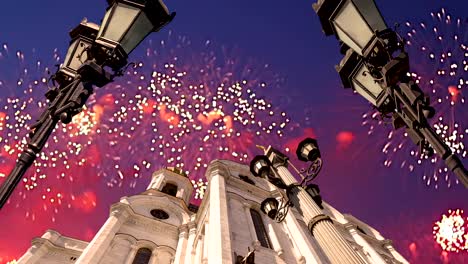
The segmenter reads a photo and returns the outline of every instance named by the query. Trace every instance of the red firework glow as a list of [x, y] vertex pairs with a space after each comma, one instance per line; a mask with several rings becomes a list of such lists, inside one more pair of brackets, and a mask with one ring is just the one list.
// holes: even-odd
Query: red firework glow
[[468, 218], [463, 217], [463, 210], [458, 209], [453, 211], [451, 210], [448, 211], [448, 215], [442, 215], [442, 219], [438, 221], [434, 224], [433, 231], [435, 241], [439, 244], [444, 251], [458, 252], [463, 251], [468, 251]]

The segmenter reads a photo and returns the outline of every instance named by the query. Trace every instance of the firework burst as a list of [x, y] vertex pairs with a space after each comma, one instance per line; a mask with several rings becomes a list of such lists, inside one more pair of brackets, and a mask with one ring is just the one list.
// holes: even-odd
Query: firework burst
[[273, 98], [272, 89], [278, 89], [281, 79], [269, 70], [269, 65], [256, 66], [239, 60], [225, 48], [216, 46], [209, 41], [204, 42], [194, 53], [194, 45], [187, 38], [170, 34], [168, 39], [157, 43], [149, 43], [143, 59], [137, 62], [121, 79], [97, 92], [93, 108], [102, 109], [102, 120], [101, 129], [95, 130], [100, 137], [107, 138], [98, 144], [99, 153], [107, 150], [102, 163], [108, 168], [115, 168], [116, 170], [99, 170], [103, 177], [110, 177], [109, 185], [121, 185], [128, 179], [132, 187], [137, 182], [121, 175], [129, 175], [135, 179], [160, 166], [172, 166], [181, 168], [199, 178], [198, 171], [206, 167], [213, 158], [224, 158], [245, 162], [250, 159], [257, 143], [265, 142], [267, 138], [281, 141], [290, 120], [287, 114], [267, 99], [267, 95]]
[[468, 251], [468, 233], [466, 232], [468, 229], [468, 218], [463, 217], [463, 210], [458, 209], [453, 211], [451, 210], [448, 211], [448, 215], [442, 215], [442, 219], [438, 221], [434, 224], [433, 231], [434, 239], [441, 247], [444, 251], [457, 252], [464, 251]]
[[[425, 93], [431, 97], [431, 105], [435, 107], [437, 112], [436, 116], [429, 121], [436, 132], [454, 152], [464, 159], [467, 155], [466, 142], [468, 134], [468, 119], [465, 94], [468, 89], [468, 82], [466, 78], [468, 71], [468, 39], [467, 22], [460, 19], [453, 18], [443, 8], [441, 11], [431, 14], [431, 20], [428, 24], [424, 22], [416, 23], [409, 22], [405, 23], [407, 49], [410, 55], [412, 68], [410, 74]], [[406, 169], [415, 174], [420, 175], [427, 186], [433, 186], [437, 189], [442, 183], [450, 187], [458, 183], [458, 179], [450, 175], [444, 164], [437, 155], [429, 157], [419, 152], [418, 147], [414, 145], [404, 131], [388, 131], [388, 127], [381, 128], [382, 123], [377, 112], [368, 112], [363, 115], [363, 125], [369, 128], [369, 134], [385, 135], [382, 150], [385, 156], [384, 165], [389, 167], [393, 164]], [[374, 120], [378, 120], [378, 125]]]
[[[201, 169], [206, 168], [212, 159], [222, 158], [245, 162], [251, 158], [257, 144], [272, 140], [282, 142], [286, 129], [290, 129], [290, 119], [286, 112], [280, 110], [284, 97], [279, 90], [282, 80], [270, 70], [269, 65], [239, 60], [236, 52], [215, 45], [209, 41], [193, 44], [189, 39], [171, 34], [166, 40], [158, 42], [148, 42], [144, 53], [136, 56], [139, 60], [125, 71], [124, 75], [111, 84], [99, 89], [88, 101], [87, 107], [67, 125], [60, 124], [55, 131], [25, 178], [18, 197], [13, 198], [13, 203], [26, 209], [26, 216], [34, 220], [39, 210], [53, 212], [52, 219], [63, 209], [78, 209], [87, 213], [94, 209], [99, 198], [92, 188], [98, 188], [102, 184], [108, 187], [137, 188], [138, 179], [148, 176], [154, 170], [164, 166], [179, 167], [192, 175], [192, 179], [203, 182]], [[22, 65], [20, 73], [25, 73], [10, 86], [6, 80], [0, 84], [9, 87], [10, 94], [6, 100], [1, 101], [0, 126], [2, 148], [1, 159], [3, 177], [9, 172], [16, 158], [26, 143], [26, 136], [33, 119], [47, 107], [43, 95], [47, 88], [47, 68], [28, 69], [24, 53], [18, 52], [16, 58]], [[42, 201], [39, 209], [35, 202], [28, 202], [29, 206], [23, 205], [32, 199]], [[53, 63], [60, 61], [60, 57], [55, 53]], [[7, 45], [1, 52], [8, 55]], [[40, 78], [32, 77], [31, 71]]]

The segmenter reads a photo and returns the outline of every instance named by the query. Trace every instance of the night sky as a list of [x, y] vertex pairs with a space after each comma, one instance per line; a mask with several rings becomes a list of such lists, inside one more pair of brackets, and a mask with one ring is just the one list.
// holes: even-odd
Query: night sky
[[[334, 66], [340, 59], [336, 38], [323, 36], [316, 13], [311, 9], [312, 1], [242, 0], [211, 0], [197, 1], [167, 0], [166, 4], [170, 10], [178, 12], [175, 20], [159, 33], [154, 34], [150, 37], [157, 41], [170, 31], [201, 41], [209, 39], [221, 45], [236, 48], [241, 56], [268, 63], [275, 72], [284, 77], [281, 91], [289, 91], [283, 95], [273, 92], [276, 98], [284, 96], [286, 100], [286, 109], [303, 130], [302, 134], [297, 132], [291, 136], [291, 142], [304, 136], [313, 134], [318, 138], [325, 166], [317, 181], [321, 188], [323, 198], [339, 210], [353, 215], [379, 230], [385, 237], [393, 240], [396, 247], [412, 263], [468, 263], [468, 253], [450, 253], [446, 256], [432, 239], [432, 224], [450, 209], [467, 209], [467, 192], [460, 184], [447, 188], [443, 183], [437, 190], [432, 186], [427, 187], [421, 176], [393, 166], [386, 168], [382, 165], [382, 139], [386, 134], [368, 136], [366, 127], [361, 126], [362, 114], [371, 108], [363, 99], [342, 88]], [[12, 50], [30, 51], [34, 48], [39, 55], [49, 56], [55, 48], [64, 52], [68, 43], [68, 32], [84, 17], [93, 22], [99, 22], [104, 13], [106, 1], [83, 0], [79, 1], [5, 1], [0, 9], [0, 44], [7, 43]], [[117, 201], [118, 197], [131, 194], [128, 189], [113, 188], [93, 191], [99, 196], [95, 207], [89, 210], [73, 210], [60, 214], [54, 223], [42, 214], [34, 221], [24, 219], [24, 213], [10, 204], [0, 211], [0, 263], [19, 257], [28, 248], [33, 237], [42, 235], [45, 230], [52, 228], [65, 235], [89, 240], [108, 216], [109, 205]], [[378, 5], [388, 24], [430, 20], [429, 12], [435, 12], [444, 7], [452, 16], [467, 19], [466, 12], [468, 5], [465, 1], [442, 1], [404, 0], [386, 1], [380, 0]], [[141, 179], [132, 191], [143, 190], [150, 179]], [[4, 65], [0, 66], [0, 74], [7, 72]], [[462, 161], [468, 167], [468, 159]]]

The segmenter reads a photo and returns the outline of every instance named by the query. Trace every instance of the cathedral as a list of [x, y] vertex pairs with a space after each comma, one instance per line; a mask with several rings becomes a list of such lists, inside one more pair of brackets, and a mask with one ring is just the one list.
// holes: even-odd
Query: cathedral
[[[225, 160], [213, 160], [206, 170], [208, 188], [199, 207], [189, 204], [194, 188], [186, 174], [176, 168], [166, 168], [154, 172], [147, 189], [142, 193], [123, 198], [111, 206], [109, 216], [92, 240], [88, 242], [64, 236], [53, 230], [48, 230], [42, 237], [34, 238], [31, 247], [17, 262], [21, 264], [61, 264], [65, 263], [88, 264], [230, 264], [252, 263], [261, 264], [303, 264], [332, 263], [309, 230], [300, 213], [295, 207], [291, 208], [282, 222], [278, 223], [261, 212], [260, 207], [263, 200], [269, 197], [281, 197], [281, 191], [264, 179], [255, 177], [251, 174], [248, 166]], [[333, 224], [363, 263], [409, 263], [403, 256], [396, 251], [390, 240], [384, 238], [378, 231], [351, 215], [341, 213], [324, 201], [322, 206], [323, 214], [331, 218]], [[339, 251], [332, 240], [328, 242], [331, 250]]]

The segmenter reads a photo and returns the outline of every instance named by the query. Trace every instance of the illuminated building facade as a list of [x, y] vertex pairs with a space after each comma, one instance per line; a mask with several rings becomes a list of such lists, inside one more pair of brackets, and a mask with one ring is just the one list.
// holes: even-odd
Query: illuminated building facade
[[[303, 221], [298, 210], [292, 208], [282, 223], [276, 223], [261, 212], [260, 204], [266, 197], [280, 197], [278, 189], [264, 179], [256, 178], [251, 175], [248, 166], [225, 160], [214, 160], [209, 166], [206, 173], [209, 186], [202, 202], [198, 208], [189, 204], [193, 189], [192, 183], [183, 172], [172, 168], [162, 169], [153, 173], [151, 181], [145, 192], [124, 198], [111, 206], [109, 217], [90, 243], [63, 236], [52, 230], [47, 231], [41, 238], [35, 238], [32, 242], [32, 246], [17, 263], [24, 264], [55, 264], [61, 263], [96, 264], [207, 264], [235, 263], [254, 250], [256, 264], [330, 263]], [[323, 201], [324, 214], [328, 215], [345, 239], [366, 263], [408, 263], [393, 247], [391, 241], [381, 236], [379, 232], [351, 215], [341, 213]]]

